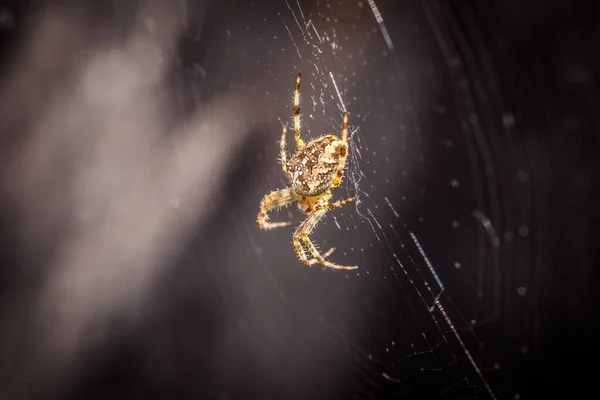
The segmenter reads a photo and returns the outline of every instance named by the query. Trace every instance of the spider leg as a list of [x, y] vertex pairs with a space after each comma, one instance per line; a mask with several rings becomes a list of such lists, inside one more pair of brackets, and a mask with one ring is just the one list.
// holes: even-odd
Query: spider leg
[[[307, 251], [312, 257], [312, 253], [306, 249], [302, 244], [302, 232], [307, 220], [311, 218], [315, 218], [314, 212], [307, 217], [307, 219], [298, 227], [293, 235], [293, 244], [297, 254], [301, 261], [306, 265], [310, 266], [319, 262], [316, 258], [307, 258]], [[332, 254], [335, 248], [331, 248], [321, 257], [325, 258]]]
[[282, 134], [280, 142], [280, 155], [281, 165], [284, 172], [289, 179], [291, 179], [291, 177], [287, 169], [287, 158], [286, 143], [286, 139], [287, 125], [284, 125], [282, 130]]
[[305, 264], [309, 266], [312, 265], [317, 262], [319, 262], [313, 259], [309, 259], [306, 254], [306, 249], [302, 246], [301, 241], [301, 236], [299, 233], [300, 226], [299, 226], [293, 235], [293, 245], [297, 254], [297, 255], [301, 261]]
[[[295, 248], [299, 241], [300, 237], [304, 243], [304, 244], [316, 261], [317, 262], [329, 268], [345, 270], [353, 270], [359, 268], [355, 266], [344, 266], [327, 261], [323, 255], [321, 255], [316, 247], [309, 238], [309, 236], [313, 229], [326, 213], [328, 209], [327, 207], [323, 207], [310, 213], [305, 221], [299, 226], [294, 234], [294, 238]], [[299, 254], [300, 258], [305, 264], [310, 265], [314, 264], [315, 262], [307, 259], [305, 254]], [[327, 255], [331, 254], [332, 249], [325, 254]]]
[[300, 87], [301, 73], [298, 73], [297, 80], [295, 85], [294, 96], [293, 116], [294, 118], [294, 132], [297, 148], [300, 148], [304, 146], [304, 142], [300, 137], [300, 109], [299, 105], [300, 101]]
[[344, 113], [343, 121], [342, 134], [342, 142], [340, 150], [341, 155], [339, 164], [338, 169], [338, 173], [332, 184], [332, 187], [336, 187], [340, 185], [342, 181], [345, 168], [346, 161], [348, 153], [348, 148], [347, 141], [348, 131], [347, 124], [348, 118], [348, 114]]
[[348, 113], [346, 112], [345, 111], [343, 119], [342, 136], [342, 142], [345, 144], [347, 140], [348, 132], [347, 124], [348, 122]]
[[[330, 256], [335, 250], [335, 248], [331, 247], [328, 251], [323, 254], [322, 255], [323, 258], [326, 258]], [[318, 260], [313, 258], [313, 259], [308, 260], [308, 265], [312, 265], [320, 262]]]
[[340, 207], [355, 200], [356, 200], [357, 197], [353, 197], [338, 201], [331, 203], [327, 203], [316, 205], [314, 208], [315, 212], [317, 210], [332, 210], [336, 208]]
[[259, 212], [257, 218], [257, 222], [260, 228], [264, 230], [268, 230], [276, 228], [290, 225], [292, 222], [269, 222], [268, 212], [271, 210], [280, 208], [290, 204], [299, 198], [292, 188], [287, 188], [281, 190], [272, 192], [264, 197], [261, 202]]

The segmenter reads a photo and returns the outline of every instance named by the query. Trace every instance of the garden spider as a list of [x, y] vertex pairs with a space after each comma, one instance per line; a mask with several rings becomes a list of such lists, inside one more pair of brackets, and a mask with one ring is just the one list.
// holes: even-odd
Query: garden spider
[[[291, 183], [291, 187], [272, 192], [264, 197], [260, 205], [257, 222], [261, 229], [267, 230], [290, 225], [290, 222], [269, 222], [268, 212], [273, 209], [278, 209], [297, 201], [299, 209], [307, 215], [306, 219], [300, 224], [293, 235], [293, 245], [298, 256], [303, 263], [309, 266], [318, 263], [330, 268], [345, 270], [355, 270], [358, 266], [344, 266], [330, 262], [324, 259], [333, 253], [333, 247], [322, 255], [308, 237], [317, 224], [327, 212], [355, 200], [356, 197], [329, 203], [332, 196], [332, 189], [340, 185], [345, 167], [348, 150], [347, 140], [348, 132], [347, 124], [348, 116], [344, 113], [341, 139], [334, 135], [325, 135], [313, 140], [306, 144], [300, 137], [300, 111], [299, 104], [300, 96], [299, 89], [301, 77], [299, 72], [295, 85], [293, 113], [294, 121], [294, 132], [297, 149], [296, 153], [287, 162], [286, 141], [287, 124], [283, 126], [280, 144], [281, 167]], [[306, 248], [310, 254], [308, 258]]]

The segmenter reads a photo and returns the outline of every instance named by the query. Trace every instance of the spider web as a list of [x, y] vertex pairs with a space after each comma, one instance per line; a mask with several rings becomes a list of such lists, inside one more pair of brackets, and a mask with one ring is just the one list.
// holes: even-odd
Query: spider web
[[[448, 66], [457, 55], [434, 34], [440, 29], [430, 4], [406, 8], [405, 18], [395, 18], [393, 29], [386, 28], [385, 15], [373, 1], [303, 4], [299, 1], [285, 0], [246, 25], [246, 31], [257, 31], [255, 39], [267, 47], [270, 60], [265, 67], [275, 79], [268, 89], [285, 118], [278, 118], [279, 124], [290, 123], [294, 75], [303, 72], [301, 88], [302, 134], [305, 140], [340, 130], [342, 111], [350, 111], [350, 156], [344, 185], [336, 191], [334, 199], [357, 195], [356, 207], [347, 206], [328, 214], [311, 237], [324, 248], [337, 247], [331, 259], [342, 264], [359, 265], [357, 273], [322, 271], [331, 285], [348, 285], [333, 301], [354, 303], [356, 310], [343, 309], [342, 313], [359, 313], [360, 324], [351, 329], [333, 314], [306, 311], [306, 318], [315, 317], [336, 334], [348, 353], [358, 380], [351, 391], [359, 397], [375, 397], [384, 390], [420, 398], [497, 398], [489, 379], [500, 367], [491, 361], [476, 331], [493, 323], [495, 314], [480, 301], [492, 283], [485, 269], [487, 246], [497, 247], [499, 238], [482, 210], [486, 209], [476, 160], [471, 163], [471, 173], [455, 169], [460, 159], [477, 159], [472, 141], [461, 138], [470, 134], [467, 118], [476, 119], [475, 111], [461, 109], [460, 105], [471, 101], [465, 91], [453, 94], [457, 104], [445, 103], [438, 87], [446, 78], [452, 87], [464, 87], [464, 79]], [[276, 162], [267, 175], [268, 188], [286, 187]], [[291, 246], [278, 258], [279, 268], [295, 268]], [[260, 155], [269, 161], [277, 158], [276, 134]], [[271, 252], [268, 235], [256, 235], [260, 255]], [[456, 128], [436, 133], [430, 118], [453, 124]], [[470, 279], [466, 273], [476, 274], [475, 293], [466, 293], [464, 281]], [[468, 251], [448, 252], [448, 245], [459, 241]], [[288, 215], [296, 226], [303, 217], [290, 208]], [[310, 272], [314, 279], [323, 279], [320, 273]], [[435, 33], [429, 37], [422, 32], [429, 28]], [[441, 204], [447, 204], [450, 209], [440, 211]], [[261, 61], [264, 57], [259, 53], [252, 55]], [[468, 199], [470, 191], [479, 198]], [[490, 237], [479, 237], [481, 230]], [[481, 128], [475, 123], [475, 134]]]

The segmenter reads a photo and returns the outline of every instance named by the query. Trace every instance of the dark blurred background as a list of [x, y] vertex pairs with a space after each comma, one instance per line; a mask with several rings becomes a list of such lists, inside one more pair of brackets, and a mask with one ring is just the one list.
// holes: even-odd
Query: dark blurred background
[[[595, 389], [597, 298], [599, 100], [598, 93], [598, 5], [592, 2], [536, 1], [352, 1], [230, 0], [0, 1], [0, 240], [0, 399], [294, 398], [536, 399], [556, 395], [578, 398]], [[254, 223], [262, 195], [287, 185], [279, 167], [278, 142], [282, 124], [291, 122], [293, 82], [298, 71], [302, 72], [303, 135], [308, 138], [339, 131], [343, 107], [349, 109], [352, 140], [345, 185], [334, 193], [337, 199], [358, 194], [360, 203], [331, 212], [312, 236], [323, 250], [334, 245], [333, 262], [361, 267], [355, 272], [307, 268], [296, 259], [291, 243], [292, 227], [263, 233]], [[272, 216], [299, 224], [303, 215], [294, 206]]]

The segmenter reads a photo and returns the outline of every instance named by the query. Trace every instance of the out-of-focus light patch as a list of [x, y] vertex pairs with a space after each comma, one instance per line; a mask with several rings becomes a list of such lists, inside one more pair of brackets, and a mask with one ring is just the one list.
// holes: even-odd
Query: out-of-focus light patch
[[[210, 210], [220, 192], [226, 168], [248, 131], [246, 120], [250, 117], [249, 102], [236, 95], [224, 95], [205, 105], [202, 111], [177, 125], [178, 131], [167, 134], [163, 120], [169, 116], [164, 104], [162, 81], [179, 30], [168, 10], [147, 10], [149, 21], [167, 21], [149, 35], [146, 23], [123, 42], [86, 43], [87, 55], [79, 57], [79, 68], [64, 71], [56, 92], [44, 108], [35, 110], [31, 131], [4, 174], [12, 201], [19, 207], [21, 234], [24, 238], [43, 238], [44, 232], [64, 232], [58, 240], [56, 255], [43, 266], [47, 277], [38, 293], [33, 294], [32, 306], [21, 317], [23, 325], [31, 325], [35, 346], [24, 336], [22, 345], [32, 349], [22, 361], [24, 374], [31, 370], [45, 374], [44, 366], [52, 366], [57, 381], [66, 378], [59, 373], [76, 367], [78, 359], [88, 347], [102, 339], [108, 319], [115, 315], [132, 315], [143, 310], [144, 298], [161, 271], [168, 266], [170, 251]], [[55, 9], [41, 18], [24, 57], [12, 66], [31, 89], [44, 80], [38, 76], [54, 65], [57, 56], [53, 49], [82, 39], [73, 34], [81, 27], [81, 21], [69, 14]], [[9, 82], [9, 89], [2, 94], [1, 103], [11, 105], [15, 110], [4, 110], [2, 117], [16, 111], [32, 116], [31, 110], [20, 109], [27, 101], [10, 101], [25, 98], [24, 88]], [[160, 11], [160, 19], [150, 17]]]

